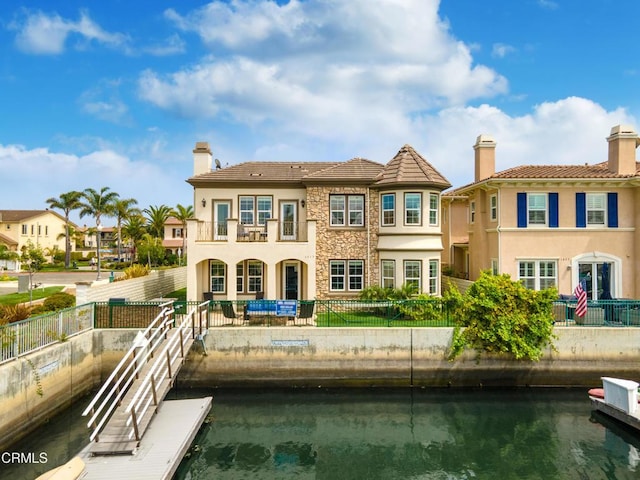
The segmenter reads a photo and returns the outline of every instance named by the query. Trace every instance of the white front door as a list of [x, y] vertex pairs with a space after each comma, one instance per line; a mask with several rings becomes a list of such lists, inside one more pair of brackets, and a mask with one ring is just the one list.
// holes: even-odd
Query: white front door
[[229, 217], [230, 213], [230, 202], [226, 201], [214, 202], [214, 223], [213, 227], [214, 231], [214, 240], [227, 240], [227, 221]]
[[296, 210], [297, 202], [293, 201], [285, 201], [280, 203], [280, 240], [297, 240], [297, 221]]

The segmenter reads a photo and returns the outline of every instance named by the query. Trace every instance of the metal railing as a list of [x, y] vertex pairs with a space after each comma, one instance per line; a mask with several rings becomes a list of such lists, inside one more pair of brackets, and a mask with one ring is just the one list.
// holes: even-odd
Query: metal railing
[[[236, 234], [235, 238], [229, 236], [229, 229], [228, 222], [208, 222], [198, 221], [196, 228], [196, 236], [195, 240], [198, 242], [227, 242], [231, 240], [237, 242], [265, 242], [271, 237], [280, 242], [308, 242], [308, 222], [304, 221], [299, 222], [285, 221], [279, 221], [262, 225], [246, 225], [238, 223], [236, 229]], [[271, 225], [270, 229], [267, 225]]]
[[94, 324], [94, 309], [93, 304], [80, 305], [82, 306], [73, 307], [47, 314], [37, 316], [24, 320], [0, 326], [0, 363], [22, 356], [45, 347], [65, 340], [70, 337], [86, 331], [92, 329]]
[[553, 308], [556, 325], [573, 326], [603, 326], [626, 327], [635, 327], [640, 326], [640, 300], [608, 300], [588, 301], [586, 314], [581, 317], [575, 314], [577, 302], [574, 299], [555, 302]]
[[164, 341], [168, 330], [173, 326], [174, 320], [173, 316], [174, 310], [165, 306], [150, 325], [138, 336], [130, 348], [83, 412], [83, 416], [91, 415], [86, 426], [91, 429], [90, 440], [99, 440], [99, 434], [120, 402], [127, 392], [148, 360]]

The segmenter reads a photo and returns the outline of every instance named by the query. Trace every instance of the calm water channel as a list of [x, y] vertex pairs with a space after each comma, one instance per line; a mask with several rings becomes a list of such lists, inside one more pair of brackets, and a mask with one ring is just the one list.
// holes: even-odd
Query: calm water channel
[[[640, 479], [640, 437], [591, 413], [586, 391], [581, 390], [390, 390], [371, 390], [186, 391], [170, 392], [168, 399], [214, 395], [212, 411], [176, 476], [176, 480], [215, 479], [493, 479]], [[86, 402], [82, 401], [12, 449], [30, 452], [47, 451], [49, 460], [48, 465], [0, 465], [0, 479], [32, 479], [40, 473], [70, 458], [81, 449], [87, 438], [80, 412]]]

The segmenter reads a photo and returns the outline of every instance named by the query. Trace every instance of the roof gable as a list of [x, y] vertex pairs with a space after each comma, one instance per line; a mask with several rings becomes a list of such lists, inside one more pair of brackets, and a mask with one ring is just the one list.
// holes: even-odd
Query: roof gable
[[[46, 210], [0, 210], [0, 222], [5, 223], [17, 223], [33, 218], [49, 214], [56, 216], [64, 222], [64, 217], [60, 214], [52, 210], [44, 209]], [[73, 221], [69, 223], [73, 225]]]

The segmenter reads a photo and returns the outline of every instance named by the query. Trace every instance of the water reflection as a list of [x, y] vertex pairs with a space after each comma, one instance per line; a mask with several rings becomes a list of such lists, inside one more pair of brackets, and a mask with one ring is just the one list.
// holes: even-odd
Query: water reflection
[[[174, 391], [169, 394], [169, 399], [213, 395], [214, 401], [209, 421], [198, 434], [194, 446], [176, 474], [176, 480], [223, 479], [448, 479], [640, 479], [640, 435], [591, 410], [585, 390], [550, 390], [476, 391], [437, 390], [433, 391], [403, 390]], [[46, 451], [50, 457], [47, 465], [0, 465], [0, 479], [33, 479], [39, 474], [70, 459], [88, 442], [88, 435], [81, 412], [86, 402], [80, 402], [10, 450], [23, 452]]]
[[402, 478], [455, 479], [639, 479], [637, 446], [611, 429], [590, 420], [590, 407], [584, 391], [450, 391], [375, 391], [272, 392], [214, 392], [213, 420], [196, 438], [197, 448], [183, 464], [176, 475], [176, 479], [297, 478], [334, 479], [379, 479]]

